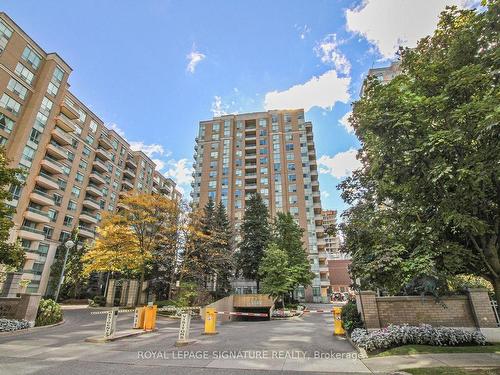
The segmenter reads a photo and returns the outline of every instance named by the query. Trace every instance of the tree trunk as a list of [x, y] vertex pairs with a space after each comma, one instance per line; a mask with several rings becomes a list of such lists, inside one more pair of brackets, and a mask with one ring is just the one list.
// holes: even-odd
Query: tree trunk
[[139, 305], [140, 297], [142, 291], [142, 287], [144, 280], [145, 274], [145, 270], [143, 265], [141, 272], [141, 274], [138, 287], [137, 290], [136, 297], [135, 306], [138, 306]]

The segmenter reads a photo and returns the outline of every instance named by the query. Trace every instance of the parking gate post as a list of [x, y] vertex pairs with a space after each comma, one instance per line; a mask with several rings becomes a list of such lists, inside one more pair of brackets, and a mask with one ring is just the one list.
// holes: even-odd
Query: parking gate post
[[175, 345], [178, 346], [182, 346], [186, 345], [190, 343], [189, 338], [190, 328], [191, 316], [191, 312], [187, 311], [189, 312], [183, 312], [181, 315], [181, 319], [180, 323], [178, 340], [177, 340]]
[[105, 331], [104, 335], [106, 338], [109, 337], [113, 336], [116, 330], [116, 325], [118, 313], [118, 309], [117, 307], [113, 307], [113, 309], [107, 313], [105, 325]]
[[145, 311], [144, 316], [144, 330], [154, 330], [155, 328], [156, 323], [157, 305], [148, 304], [148, 306], [144, 307]]
[[134, 313], [134, 317], [133, 328], [136, 329], [140, 329], [144, 327], [145, 307], [136, 307]]
[[217, 334], [216, 327], [217, 317], [217, 313], [215, 309], [213, 308], [206, 308], [205, 317], [205, 329], [204, 334], [207, 335], [212, 335]]
[[340, 307], [334, 307], [333, 309], [334, 323], [334, 335], [344, 335], [345, 331], [342, 326], [341, 314], [342, 308]]

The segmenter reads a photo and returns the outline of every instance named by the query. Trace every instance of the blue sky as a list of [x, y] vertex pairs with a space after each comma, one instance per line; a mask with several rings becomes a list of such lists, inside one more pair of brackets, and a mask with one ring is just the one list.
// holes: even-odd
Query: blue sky
[[345, 123], [345, 116], [350, 110], [350, 103], [357, 98], [363, 78], [369, 68], [386, 64], [393, 58], [398, 44], [413, 46], [417, 39], [433, 32], [439, 11], [447, 4], [461, 5], [462, 0], [378, 0], [352, 1], [333, 0], [315, 1], [203, 1], [127, 0], [115, 1], [89, 0], [73, 1], [3, 0], [1, 7], [48, 52], [58, 52], [74, 69], [70, 78], [71, 90], [110, 126], [118, 128], [136, 149], [143, 149], [162, 167], [161, 171], [177, 180], [188, 195], [194, 142], [199, 120], [210, 119], [214, 114], [258, 111], [278, 106], [303, 107], [307, 110], [306, 119], [313, 122], [317, 154], [320, 164], [320, 185], [324, 208], [341, 210], [345, 207], [335, 186], [358, 165], [354, 153], [360, 144]]

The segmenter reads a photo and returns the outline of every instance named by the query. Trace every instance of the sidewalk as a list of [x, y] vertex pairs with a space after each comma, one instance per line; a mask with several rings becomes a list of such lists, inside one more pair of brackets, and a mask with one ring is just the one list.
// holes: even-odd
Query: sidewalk
[[403, 355], [384, 357], [363, 359], [362, 361], [368, 369], [375, 373], [380, 372], [384, 373], [392, 371], [414, 368], [447, 367], [465, 367], [469, 368], [484, 367], [500, 367], [500, 354], [492, 353], [449, 353], [447, 354], [429, 354]]

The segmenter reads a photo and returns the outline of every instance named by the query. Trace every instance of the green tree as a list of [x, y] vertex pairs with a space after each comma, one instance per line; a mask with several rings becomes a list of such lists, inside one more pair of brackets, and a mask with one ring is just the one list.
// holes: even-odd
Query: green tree
[[295, 221], [293, 217], [290, 213], [278, 213], [275, 219], [274, 224], [273, 242], [275, 242], [278, 247], [286, 252], [288, 258], [288, 262], [292, 282], [290, 286], [292, 290], [300, 285], [305, 287], [311, 284], [314, 275], [310, 270], [310, 265], [302, 239], [304, 231]]
[[272, 242], [268, 245], [260, 264], [258, 273], [262, 281], [262, 292], [266, 293], [274, 297], [278, 297], [282, 299], [284, 308], [284, 303], [283, 298], [284, 294], [289, 292], [292, 286], [293, 278], [290, 271], [290, 267], [287, 254], [284, 250], [280, 249], [276, 243]]
[[500, 260], [499, 256], [500, 200], [500, 133], [499, 88], [498, 29], [500, 13], [499, 0], [488, 1], [485, 12], [448, 8], [441, 16], [437, 29], [433, 35], [422, 39], [415, 49], [401, 51], [403, 73], [384, 86], [372, 78], [368, 80], [363, 97], [354, 104], [350, 120], [362, 145], [358, 158], [362, 163], [362, 168], [341, 184], [343, 199], [353, 206], [345, 213], [342, 228], [345, 240], [343, 249], [353, 256], [352, 270], [354, 277], [360, 277], [366, 287], [380, 287], [396, 292], [413, 277], [424, 274], [437, 276], [444, 280], [452, 275], [472, 272], [489, 280], [494, 286], [496, 298], [500, 303]]
[[216, 286], [215, 291], [216, 297], [229, 295], [231, 288], [230, 280], [234, 276], [233, 251], [233, 233], [229, 219], [224, 205], [220, 201], [215, 212], [213, 224], [212, 236], [214, 237], [214, 252], [213, 257], [216, 279]]
[[8, 243], [9, 233], [14, 224], [11, 216], [15, 213], [15, 209], [7, 204], [13, 197], [12, 192], [14, 188], [21, 186], [20, 177], [23, 173], [21, 169], [12, 168], [8, 167], [9, 161], [6, 156], [4, 148], [0, 148], [0, 265], [6, 266], [10, 268], [17, 269], [23, 266], [25, 259], [24, 251], [20, 245], [15, 243]]
[[251, 195], [246, 204], [244, 216], [241, 228], [242, 241], [239, 245], [239, 252], [237, 258], [237, 268], [245, 278], [256, 281], [257, 285], [257, 291], [259, 291], [260, 285], [259, 265], [265, 250], [271, 239], [271, 233], [268, 218], [268, 209], [259, 193]]

